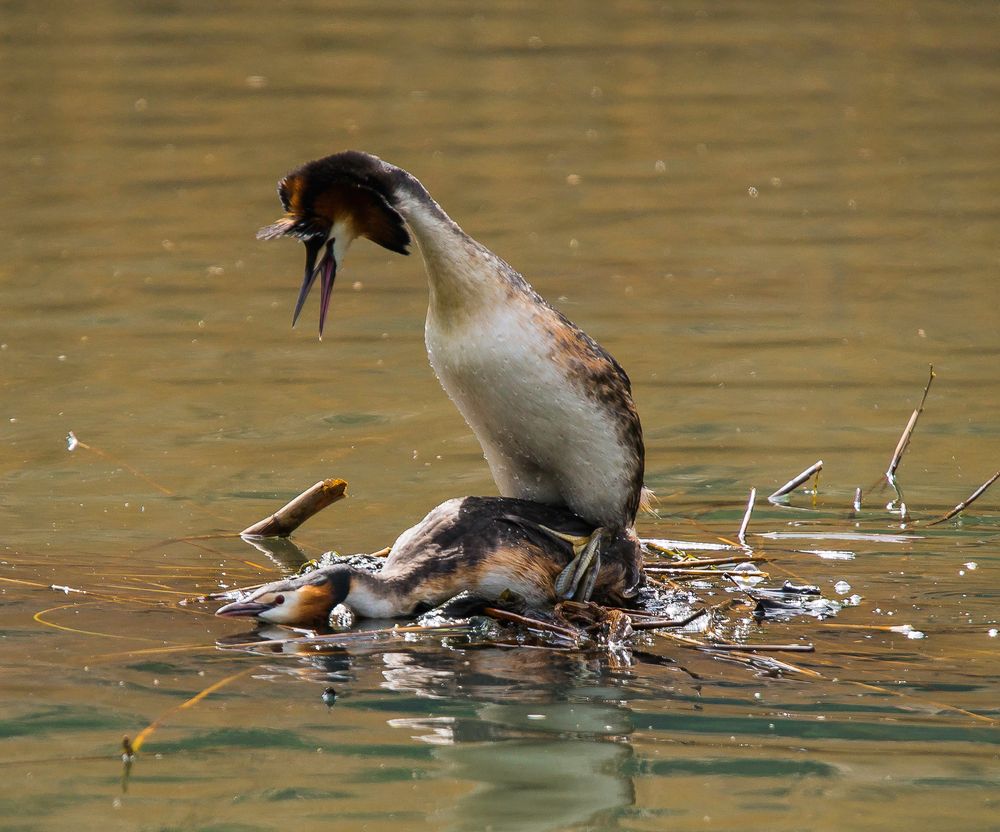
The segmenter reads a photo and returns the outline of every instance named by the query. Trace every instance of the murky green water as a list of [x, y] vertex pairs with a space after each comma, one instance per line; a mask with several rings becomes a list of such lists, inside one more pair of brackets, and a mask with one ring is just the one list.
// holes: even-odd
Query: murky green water
[[[3, 258], [0, 262], [0, 700], [0, 829], [274, 830], [291, 828], [552, 830], [998, 828], [1000, 522], [994, 490], [959, 524], [901, 528], [874, 494], [859, 519], [848, 516], [854, 489], [878, 480], [934, 362], [939, 375], [899, 473], [916, 518], [943, 513], [994, 472], [1000, 459], [1000, 314], [997, 303], [998, 18], [993, 3], [657, 4], [276, 3], [217, 8], [193, 3], [4, 4], [0, 53]], [[288, 329], [301, 263], [295, 243], [256, 243], [252, 232], [276, 216], [275, 179], [298, 162], [352, 146], [374, 152], [412, 171], [467, 230], [522, 270], [540, 291], [605, 344], [630, 371], [647, 434], [647, 478], [663, 502], [640, 530], [650, 536], [709, 541], [734, 535], [751, 485], [767, 493], [819, 457], [826, 463], [816, 509], [806, 497], [755, 512], [750, 542], [784, 575], [819, 585], [829, 598], [861, 596], [831, 622], [735, 623], [751, 641], [812, 641], [818, 652], [788, 659], [822, 676], [770, 676], [653, 638], [630, 657], [396, 641], [323, 653], [218, 648], [241, 625], [173, 604], [179, 593], [259, 580], [268, 558], [234, 539], [168, 543], [168, 539], [241, 528], [323, 476], [349, 479], [353, 497], [315, 519], [296, 537], [307, 552], [376, 550], [447, 496], [495, 493], [477, 444], [429, 371], [421, 342], [426, 290], [421, 264], [358, 243], [339, 281], [324, 342], [316, 341], [312, 305], [298, 330]], [[122, 787], [117, 743], [165, 714]], [[210, 684], [246, 672], [192, 707], [167, 713]], [[925, 638], [825, 624], [916, 627]], [[67, 430], [93, 448], [65, 451]], [[59, 594], [52, 583], [98, 594]]]

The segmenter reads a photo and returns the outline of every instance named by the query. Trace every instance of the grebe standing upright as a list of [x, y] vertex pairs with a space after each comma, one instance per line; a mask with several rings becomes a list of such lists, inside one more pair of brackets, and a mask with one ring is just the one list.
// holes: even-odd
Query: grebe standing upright
[[284, 177], [277, 188], [286, 215], [257, 233], [260, 240], [289, 235], [303, 240], [306, 248], [306, 268], [293, 319], [293, 325], [317, 276], [321, 276], [320, 329], [321, 336], [336, 273], [351, 242], [360, 236], [405, 255], [412, 231], [423, 255], [431, 293], [424, 334], [430, 362], [444, 388], [477, 436], [501, 495], [567, 507], [596, 527], [591, 545], [566, 570], [556, 587], [563, 597], [578, 597], [592, 570], [599, 570], [602, 556], [622, 563], [629, 595], [642, 581], [640, 546], [632, 527], [643, 496], [644, 445], [627, 373], [598, 343], [546, 303], [514, 268], [463, 232], [412, 175], [367, 153], [348, 151], [307, 163]]

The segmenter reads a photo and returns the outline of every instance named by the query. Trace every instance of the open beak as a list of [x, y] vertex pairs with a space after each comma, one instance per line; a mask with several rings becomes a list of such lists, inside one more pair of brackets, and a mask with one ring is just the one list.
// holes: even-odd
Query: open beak
[[218, 609], [215, 614], [218, 616], [229, 617], [255, 617], [268, 610], [272, 609], [274, 605], [251, 600], [243, 600], [229, 603]]
[[[306, 251], [306, 262], [304, 275], [293, 317], [293, 327], [294, 327], [317, 275], [321, 276], [321, 292], [319, 328], [319, 335], [321, 340], [337, 268], [334, 252], [334, 239], [323, 240], [318, 238], [312, 238], [305, 241]], [[320, 251], [326, 248], [318, 264], [316, 262]]]

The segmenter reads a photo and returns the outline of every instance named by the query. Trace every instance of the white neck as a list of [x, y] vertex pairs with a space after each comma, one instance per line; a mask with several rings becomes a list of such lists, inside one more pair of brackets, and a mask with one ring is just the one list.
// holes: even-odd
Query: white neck
[[424, 260], [430, 287], [430, 315], [443, 325], [465, 317], [484, 306], [492, 307], [508, 294], [513, 286], [523, 284], [523, 279], [499, 258], [464, 232], [429, 195], [418, 181], [412, 177], [397, 189], [396, 205], [416, 239]]
[[376, 618], [391, 618], [409, 612], [411, 602], [405, 593], [397, 594], [395, 590], [400, 588], [378, 574], [373, 575], [359, 570], [352, 570], [350, 588], [344, 603], [365, 617]]

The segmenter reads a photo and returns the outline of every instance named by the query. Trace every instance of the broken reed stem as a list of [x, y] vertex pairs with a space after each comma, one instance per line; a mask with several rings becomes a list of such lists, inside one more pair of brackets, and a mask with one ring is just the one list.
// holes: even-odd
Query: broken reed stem
[[964, 510], [976, 500], [1000, 478], [1000, 471], [998, 471], [972, 493], [967, 499], [961, 502], [943, 516], [926, 524], [928, 526], [933, 526], [948, 521]]
[[540, 620], [527, 617], [508, 611], [490, 607], [486, 607], [482, 610], [485, 615], [497, 619], [517, 623], [530, 628], [546, 631], [576, 641], [581, 636], [579, 632]]
[[284, 506], [272, 515], [244, 529], [240, 534], [247, 537], [287, 537], [306, 521], [323, 509], [346, 496], [347, 482], [340, 479], [327, 479], [317, 483]]
[[735, 644], [723, 642], [719, 643], [711, 642], [704, 645], [706, 649], [712, 649], [728, 651], [761, 652], [806, 652], [810, 653], [815, 652], [815, 647], [811, 644]]
[[686, 626], [694, 621], [710, 612], [710, 608], [702, 608], [695, 611], [681, 619], [668, 619], [648, 617], [644, 616], [636, 617], [629, 616], [633, 630], [642, 630], [668, 628], [678, 628]]
[[746, 509], [738, 532], [737, 539], [741, 546], [746, 547], [746, 533], [753, 510], [757, 493], [756, 488], [752, 488], [749, 497]]
[[769, 560], [764, 557], [758, 557], [744, 553], [741, 553], [726, 557], [698, 559], [694, 558], [686, 560], [669, 562], [655, 561], [647, 561], [643, 563], [644, 568], [654, 567], [669, 568], [692, 568], [723, 565], [752, 561], [757, 562], [763, 562]]
[[[703, 576], [726, 577], [733, 575], [733, 572], [711, 568], [702, 569], [682, 567], [646, 567], [646, 572], [656, 574], [667, 574], [674, 577], [695, 576]], [[758, 570], [755, 572], [743, 572], [735, 573], [742, 576], [753, 575], [767, 575], [763, 571]]]
[[690, 648], [708, 651], [716, 650], [720, 651], [753, 652], [816, 652], [813, 644], [736, 644], [724, 642], [704, 642], [684, 636], [665, 632], [660, 634]]
[[907, 448], [917, 421], [924, 409], [929, 390], [936, 375], [932, 363], [929, 367], [929, 377], [924, 389], [919, 405], [913, 412], [898, 442], [886, 472], [887, 479], [891, 478], [895, 473]]
[[904, 499], [895, 477], [898, 468], [909, 443], [917, 422], [924, 409], [929, 390], [936, 375], [932, 363], [929, 367], [929, 376], [918, 407], [913, 411], [898, 441], [887, 469], [884, 475], [885, 482], [889, 484], [895, 495], [895, 499], [890, 505], [898, 504], [901, 518], [906, 520], [906, 509]]
[[77, 448], [83, 448], [127, 471], [134, 476], [142, 480], [163, 494], [169, 496], [173, 496], [173, 492], [132, 466], [95, 446], [83, 442], [75, 435], [73, 431], [69, 431], [66, 438], [67, 442], [67, 449], [71, 452]]
[[780, 502], [781, 498], [787, 495], [794, 490], [807, 481], [815, 474], [822, 470], [824, 464], [822, 460], [819, 460], [813, 464], [783, 485], [768, 497], [768, 501], [773, 503]]

